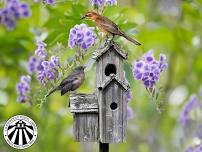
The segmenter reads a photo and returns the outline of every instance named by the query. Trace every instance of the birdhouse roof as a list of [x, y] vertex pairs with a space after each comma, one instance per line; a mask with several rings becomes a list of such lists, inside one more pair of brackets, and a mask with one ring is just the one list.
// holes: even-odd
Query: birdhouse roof
[[128, 91], [130, 87], [128, 83], [125, 81], [121, 81], [116, 75], [112, 74], [110, 74], [110, 75], [103, 83], [98, 86], [98, 89], [101, 90], [105, 89], [112, 81], [115, 81], [127, 91]]
[[97, 60], [108, 51], [109, 51], [112, 46], [117, 53], [118, 55], [119, 53], [119, 57], [120, 55], [123, 59], [127, 59], [128, 55], [128, 53], [126, 53], [120, 48], [119, 48], [118, 44], [114, 42], [109, 42], [111, 43], [107, 43], [104, 47], [105, 48], [98, 49], [94, 54], [93, 52], [93, 57], [92, 58], [96, 60]]

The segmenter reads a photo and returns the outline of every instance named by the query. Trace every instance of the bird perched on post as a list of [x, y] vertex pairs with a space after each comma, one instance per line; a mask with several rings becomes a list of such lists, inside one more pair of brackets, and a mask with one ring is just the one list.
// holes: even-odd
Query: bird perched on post
[[48, 93], [46, 96], [47, 97], [56, 91], [59, 90], [61, 91], [61, 96], [70, 91], [74, 91], [81, 86], [85, 79], [85, 75], [84, 71], [85, 67], [83, 66], [78, 66], [80, 67], [76, 67], [71, 74], [67, 76], [60, 84], [60, 85]]
[[138, 41], [126, 35], [126, 33], [121, 30], [115, 23], [106, 17], [99, 14], [93, 11], [90, 11], [86, 13], [81, 19], [89, 19], [95, 22], [97, 27], [103, 32], [107, 34], [107, 37], [110, 33], [113, 36], [112, 41], [115, 36], [116, 35], [121, 36], [125, 38], [136, 45], [141, 45]]

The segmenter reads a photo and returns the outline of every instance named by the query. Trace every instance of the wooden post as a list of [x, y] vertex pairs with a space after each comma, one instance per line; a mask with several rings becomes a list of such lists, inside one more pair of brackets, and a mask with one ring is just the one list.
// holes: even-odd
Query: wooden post
[[109, 152], [109, 144], [107, 143], [103, 143], [99, 142], [99, 152]]

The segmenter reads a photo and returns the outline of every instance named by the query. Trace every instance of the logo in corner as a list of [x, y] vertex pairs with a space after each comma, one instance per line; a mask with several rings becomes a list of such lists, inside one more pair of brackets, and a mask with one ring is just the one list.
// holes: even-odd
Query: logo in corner
[[30, 147], [35, 141], [37, 137], [37, 127], [34, 121], [28, 117], [23, 115], [17, 115], [15, 116], [10, 118], [6, 123], [4, 127], [3, 133], [6, 141], [11, 147], [18, 149], [24, 149]]

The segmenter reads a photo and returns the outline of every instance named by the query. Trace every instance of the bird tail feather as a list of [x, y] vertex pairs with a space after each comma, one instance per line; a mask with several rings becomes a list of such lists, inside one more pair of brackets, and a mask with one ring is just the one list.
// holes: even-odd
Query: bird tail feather
[[136, 40], [128, 36], [124, 33], [122, 33], [122, 36], [128, 40], [136, 45], [141, 45], [141, 43], [140, 43]]
[[46, 96], [47, 97], [51, 95], [53, 93], [58, 90], [60, 90], [60, 86], [58, 87], [57, 87], [49, 92]]

